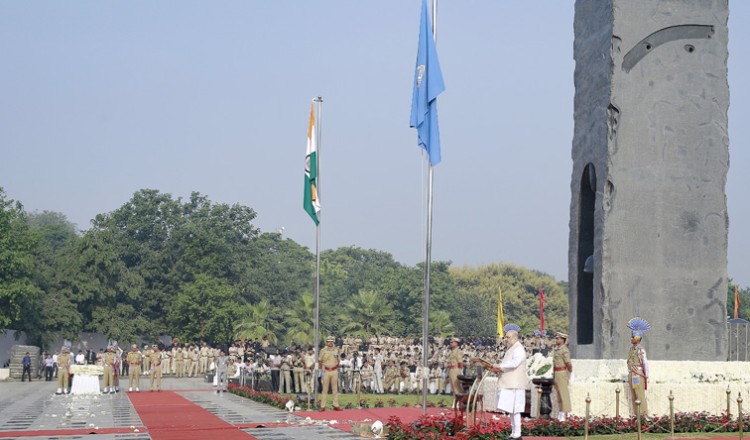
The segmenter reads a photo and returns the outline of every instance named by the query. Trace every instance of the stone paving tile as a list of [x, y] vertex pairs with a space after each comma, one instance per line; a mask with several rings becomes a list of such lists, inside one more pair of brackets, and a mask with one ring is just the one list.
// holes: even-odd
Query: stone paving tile
[[[55, 395], [56, 382], [23, 382], [0, 382], [0, 431], [60, 430], [60, 435], [45, 437], [6, 437], [0, 432], [0, 440], [24, 440], [59, 439], [63, 440], [90, 439], [90, 435], [64, 435], [65, 429], [108, 428], [134, 428], [144, 426], [125, 392], [109, 395]], [[231, 424], [271, 423], [280, 422], [300, 425], [282, 427], [243, 429], [247, 433], [261, 440], [318, 440], [323, 439], [346, 440], [360, 438], [351, 434], [325, 425], [307, 424], [299, 417], [282, 410], [239, 397], [229, 393], [216, 393], [211, 385], [198, 378], [179, 379], [165, 378], [162, 382], [162, 390], [176, 390], [184, 397]], [[96, 438], [102, 440], [152, 440], [147, 432], [133, 433], [118, 434], [97, 434]], [[148, 390], [147, 377], [140, 384]]]

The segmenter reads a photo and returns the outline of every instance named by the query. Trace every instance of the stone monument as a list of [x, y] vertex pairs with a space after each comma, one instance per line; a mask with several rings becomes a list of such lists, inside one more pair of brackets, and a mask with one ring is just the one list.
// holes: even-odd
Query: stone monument
[[729, 163], [727, 121], [729, 95], [727, 78], [728, 0], [577, 0], [575, 4], [575, 87], [572, 191], [569, 256], [570, 346], [574, 359], [624, 359], [631, 343], [627, 320], [640, 315], [652, 325], [643, 342], [650, 359], [725, 361], [727, 354], [727, 326], [726, 321], [728, 220], [725, 187]]

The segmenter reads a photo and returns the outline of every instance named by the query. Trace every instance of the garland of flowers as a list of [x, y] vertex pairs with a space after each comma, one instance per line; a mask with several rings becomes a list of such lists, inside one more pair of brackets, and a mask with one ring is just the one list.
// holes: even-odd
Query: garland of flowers
[[[386, 425], [389, 440], [434, 440], [451, 438], [465, 440], [488, 440], [506, 437], [510, 434], [510, 425], [507, 417], [489, 421], [467, 428], [461, 421], [445, 416], [431, 416], [427, 415], [412, 423], [404, 423], [397, 417], [392, 417]], [[736, 416], [710, 414], [706, 412], [694, 412], [690, 413], [676, 413], [674, 417], [674, 433], [703, 432], [738, 432], [739, 426]], [[529, 419], [523, 421], [522, 436], [547, 436], [560, 437], [583, 436], [585, 420], [581, 417], [573, 417], [564, 423], [556, 420]], [[632, 433], [637, 431], [636, 418], [596, 417], [589, 420], [589, 435], [598, 435]], [[670, 416], [642, 417], [641, 433], [670, 433]], [[743, 430], [747, 432], [750, 428], [750, 415], [743, 414]]]

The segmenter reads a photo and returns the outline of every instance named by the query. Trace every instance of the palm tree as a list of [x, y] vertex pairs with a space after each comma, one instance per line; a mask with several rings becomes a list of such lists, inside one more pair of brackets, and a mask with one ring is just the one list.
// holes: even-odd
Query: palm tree
[[270, 343], [277, 343], [277, 338], [276, 333], [281, 331], [282, 326], [279, 320], [279, 312], [267, 300], [263, 300], [258, 303], [246, 306], [242, 313], [245, 317], [238, 323], [234, 327], [235, 338], [242, 339], [260, 339], [267, 336]]
[[438, 333], [442, 336], [450, 335], [455, 333], [455, 327], [451, 321], [450, 314], [446, 311], [440, 310], [432, 311], [430, 314], [429, 328], [431, 333]]
[[383, 334], [387, 332], [387, 323], [393, 312], [392, 308], [379, 292], [368, 290], [360, 290], [346, 305], [344, 312], [343, 311], [345, 324], [341, 327], [341, 333], [346, 334], [355, 335], [367, 338], [373, 335]]
[[286, 318], [284, 322], [287, 329], [286, 342], [289, 343], [293, 340], [300, 344], [313, 344], [314, 326], [314, 315], [315, 301], [313, 295], [305, 293], [293, 303], [292, 307], [285, 312]]

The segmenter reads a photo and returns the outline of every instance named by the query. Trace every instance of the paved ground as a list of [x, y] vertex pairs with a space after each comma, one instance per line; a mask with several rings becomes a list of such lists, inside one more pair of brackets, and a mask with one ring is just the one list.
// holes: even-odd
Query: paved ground
[[[96, 433], [96, 439], [119, 440], [152, 440], [125, 392], [112, 395], [55, 395], [56, 383], [37, 381], [23, 383], [17, 382], [0, 382], [0, 439], [78, 439], [93, 438], [91, 434]], [[198, 379], [184, 379], [165, 378], [162, 383], [164, 390], [174, 390], [183, 397], [232, 425], [246, 426], [241, 429], [249, 434], [248, 439], [256, 438], [261, 440], [330, 439], [348, 440], [360, 437], [331, 427], [324, 423], [307, 422], [301, 418], [277, 409], [226, 393], [216, 394], [210, 384]]]

